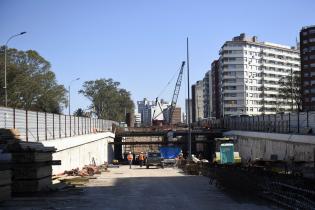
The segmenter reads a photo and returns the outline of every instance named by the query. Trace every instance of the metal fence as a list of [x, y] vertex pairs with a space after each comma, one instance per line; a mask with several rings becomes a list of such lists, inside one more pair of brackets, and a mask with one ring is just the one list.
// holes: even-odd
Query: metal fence
[[299, 112], [278, 114], [266, 115], [249, 116], [231, 117], [225, 117], [220, 119], [212, 120], [209, 123], [211, 127], [217, 128], [221, 128], [237, 130], [256, 131], [266, 132], [285, 133], [311, 134], [315, 134], [315, 111], [311, 111], [307, 112]]
[[50, 113], [38, 112], [24, 110], [11, 108], [0, 107], [0, 128], [15, 128], [19, 130], [20, 136], [22, 140], [35, 142], [56, 139], [69, 137], [87, 134], [92, 133], [98, 131], [112, 131], [112, 124], [118, 124], [115, 121], [84, 117], [79, 117], [67, 115], [62, 115]]

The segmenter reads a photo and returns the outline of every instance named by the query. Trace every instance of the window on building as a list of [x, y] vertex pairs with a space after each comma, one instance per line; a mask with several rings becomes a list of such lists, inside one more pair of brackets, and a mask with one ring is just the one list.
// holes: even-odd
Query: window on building
[[309, 29], [309, 34], [315, 34], [315, 29], [311, 29], [310, 31]]
[[305, 74], [304, 72], [304, 77], [309, 77], [309, 73], [307, 71]]
[[305, 61], [309, 60], [308, 59], [308, 56], [304, 56], [303, 59]]
[[305, 31], [302, 33], [304, 37], [305, 36], [308, 34], [307, 31]]
[[310, 37], [309, 42], [315, 42], [315, 38], [311, 38]]
[[308, 42], [308, 40], [303, 40], [303, 44], [307, 44]]
[[311, 63], [310, 66], [311, 67], [315, 67], [315, 63]]
[[315, 55], [311, 55], [308, 57], [312, 60], [315, 59]]

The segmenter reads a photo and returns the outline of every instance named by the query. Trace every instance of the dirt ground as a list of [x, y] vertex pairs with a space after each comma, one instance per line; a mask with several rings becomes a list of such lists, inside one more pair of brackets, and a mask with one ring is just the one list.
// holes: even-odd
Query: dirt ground
[[86, 185], [72, 189], [63, 190], [34, 196], [14, 198], [11, 200], [0, 204], [0, 209], [30, 209], [34, 210], [41, 209], [53, 210], [58, 209], [84, 209], [133, 210], [151, 210], [192, 209], [196, 210], [211, 209], [233, 210], [237, 209], [256, 210], [278, 209], [277, 208], [265, 202], [239, 195], [236, 193], [231, 193], [223, 191], [208, 183], [208, 178], [200, 176], [192, 176], [184, 175], [181, 170], [174, 168], [167, 168], [163, 169], [157, 168], [146, 169], [145, 167], [134, 166], [131, 170], [128, 166], [121, 166], [118, 168], [109, 168], [110, 172], [104, 172], [95, 179], [91, 179]]

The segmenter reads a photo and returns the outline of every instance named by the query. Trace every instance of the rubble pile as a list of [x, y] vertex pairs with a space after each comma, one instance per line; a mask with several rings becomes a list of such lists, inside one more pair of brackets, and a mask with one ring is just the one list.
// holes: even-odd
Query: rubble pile
[[86, 165], [81, 169], [77, 168], [67, 171], [67, 170], [60, 174], [53, 176], [54, 183], [58, 183], [61, 182], [72, 185], [82, 185], [89, 181], [89, 179], [94, 179], [97, 177], [92, 177], [97, 174], [101, 174], [101, 172], [109, 172], [107, 163], [97, 166], [94, 164]]

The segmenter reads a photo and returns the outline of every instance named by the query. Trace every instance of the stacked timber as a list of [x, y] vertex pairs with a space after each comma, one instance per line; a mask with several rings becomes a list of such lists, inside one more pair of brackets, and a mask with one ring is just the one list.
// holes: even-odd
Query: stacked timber
[[15, 130], [0, 129], [0, 146], [5, 152], [10, 154], [11, 156], [10, 164], [9, 164], [12, 171], [12, 194], [20, 194], [36, 192], [50, 190], [52, 183], [52, 166], [56, 161], [52, 161], [52, 154], [56, 149], [53, 147], [45, 147], [43, 144], [35, 142], [24, 142], [19, 139], [18, 132], [14, 131]]
[[5, 152], [4, 154], [2, 149], [0, 149], [0, 202], [7, 200], [11, 198], [11, 171], [9, 165], [9, 163], [11, 159], [11, 155], [6, 153]]
[[11, 197], [11, 170], [7, 169], [0, 169], [0, 202], [7, 200], [9, 200]]
[[56, 151], [54, 147], [44, 147], [41, 143], [29, 142], [25, 142], [19, 141], [8, 144], [7, 150], [11, 153], [12, 157], [12, 192], [15, 193], [38, 192], [50, 189], [52, 182], [52, 153]]

